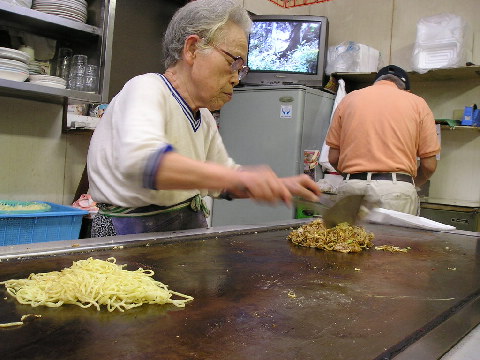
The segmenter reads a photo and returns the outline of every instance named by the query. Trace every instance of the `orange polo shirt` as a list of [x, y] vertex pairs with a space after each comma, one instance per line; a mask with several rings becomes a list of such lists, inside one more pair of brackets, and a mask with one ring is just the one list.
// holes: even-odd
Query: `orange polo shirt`
[[382, 80], [370, 86], [347, 94], [338, 105], [326, 138], [326, 144], [332, 148], [340, 150], [338, 170], [344, 173], [371, 172], [401, 172], [410, 174], [415, 177], [417, 173], [417, 157], [423, 158], [435, 155], [441, 151], [436, 132], [434, 116], [424, 99], [406, 91], [398, 89], [396, 85], [390, 81]]

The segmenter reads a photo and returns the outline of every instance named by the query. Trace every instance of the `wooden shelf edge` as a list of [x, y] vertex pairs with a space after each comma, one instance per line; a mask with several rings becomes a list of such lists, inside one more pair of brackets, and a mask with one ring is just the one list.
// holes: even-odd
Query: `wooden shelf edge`
[[[480, 80], [480, 66], [474, 65], [476, 66], [468, 66], [455, 68], [433, 69], [423, 74], [411, 71], [408, 72], [411, 83], [417, 82], [438, 81], [461, 80], [473, 79]], [[332, 76], [336, 78], [340, 78], [355, 83], [373, 83], [375, 78], [376, 72], [360, 73], [343, 72], [339, 73], [333, 73]]]
[[12, 5], [2, 1], [0, 1], [0, 13], [3, 12], [15, 17], [19, 17], [25, 20], [45, 25], [52, 25], [72, 29], [78, 31], [95, 35], [102, 35], [103, 31], [102, 29], [91, 25], [71, 20], [50, 14], [17, 5]]

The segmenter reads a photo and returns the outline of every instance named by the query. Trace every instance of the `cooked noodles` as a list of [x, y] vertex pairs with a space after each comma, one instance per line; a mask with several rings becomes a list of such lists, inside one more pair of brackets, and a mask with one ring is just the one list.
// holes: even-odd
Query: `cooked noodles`
[[289, 234], [288, 239], [298, 245], [309, 247], [314, 247], [325, 250], [333, 251], [337, 251], [345, 253], [354, 252], [359, 252], [363, 249], [373, 247], [372, 241], [374, 237], [373, 233], [367, 233], [361, 226], [351, 226], [347, 223], [342, 223], [332, 228], [327, 229], [321, 219], [316, 219], [311, 222], [300, 227]]
[[23, 315], [20, 320], [21, 321], [16, 322], [4, 323], [0, 323], [0, 328], [4, 328], [13, 327], [24, 325], [24, 323], [32, 321], [34, 319], [42, 317], [40, 316], [42, 315], [28, 314], [27, 315]]
[[380, 250], [392, 252], [402, 252], [406, 253], [411, 248], [401, 248], [397, 246], [389, 245], [382, 245], [380, 246], [375, 246], [375, 250]]
[[[193, 297], [169, 290], [167, 285], [153, 279], [154, 271], [140, 268], [134, 271], [130, 271], [123, 269], [126, 265], [116, 265], [116, 258], [110, 258], [106, 261], [91, 258], [74, 262], [71, 267], [62, 270], [45, 273], [32, 274], [26, 279], [13, 279], [0, 283], [5, 285], [8, 293], [13, 296], [22, 304], [29, 304], [34, 307], [42, 305], [50, 307], [58, 307], [64, 304], [74, 304], [84, 308], [93, 306], [99, 311], [101, 305], [105, 305], [110, 313], [116, 309], [123, 311], [146, 304], [163, 304], [170, 303], [178, 307], [184, 307], [187, 302], [193, 300]], [[172, 300], [172, 295], [181, 298]]]

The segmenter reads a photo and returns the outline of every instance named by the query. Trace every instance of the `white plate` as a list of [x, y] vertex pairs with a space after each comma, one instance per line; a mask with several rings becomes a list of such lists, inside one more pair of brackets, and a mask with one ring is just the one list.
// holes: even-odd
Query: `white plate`
[[64, 85], [56, 83], [44, 81], [30, 81], [30, 83], [39, 85], [51, 87], [65, 89], [66, 87], [66, 85]]
[[29, 79], [31, 80], [29, 81], [45, 81], [62, 84], [66, 84], [66, 81], [62, 78], [54, 76], [46, 75], [30, 75]]
[[23, 62], [27, 64], [30, 62], [30, 55], [24, 52], [10, 48], [0, 47], [0, 58], [17, 60]]
[[79, 22], [86, 23], [86, 18], [82, 17], [78, 17], [70, 14], [60, 13], [53, 12], [49, 11], [45, 11], [37, 10], [38, 11], [57, 16], [70, 20]]
[[25, 63], [20, 61], [8, 59], [5, 59], [0, 57], [0, 65], [4, 65], [17, 68], [24, 69], [28, 68], [28, 65]]
[[56, 10], [71, 11], [79, 13], [85, 15], [87, 14], [87, 9], [84, 7], [80, 7], [68, 5], [38, 5], [33, 8], [33, 9], [38, 10], [42, 9], [51, 10]]
[[37, 11], [38, 11], [54, 15], [61, 16], [69, 17], [73, 18], [77, 18], [82, 20], [86, 20], [88, 16], [79, 14], [73, 12], [56, 10], [45, 10], [37, 9]]
[[0, 69], [14, 72], [25, 73], [29, 73], [28, 70], [26, 70], [15, 68], [10, 67], [6, 66], [0, 65]]
[[23, 82], [28, 78], [28, 74], [23, 73], [15, 71], [1, 70], [0, 71], [0, 78], [19, 82]]
[[73, 6], [80, 6], [87, 7], [88, 5], [87, 1], [83, 0], [34, 0], [33, 2], [33, 6], [45, 4], [51, 5], [55, 5], [59, 3], [66, 4], [70, 4]]
[[35, 5], [31, 8], [37, 10], [41, 9], [58, 10], [73, 11], [78, 12], [82, 14], [87, 14], [87, 8], [84, 6], [80, 5], [60, 4], [53, 5], [47, 4], [44, 4], [40, 5]]

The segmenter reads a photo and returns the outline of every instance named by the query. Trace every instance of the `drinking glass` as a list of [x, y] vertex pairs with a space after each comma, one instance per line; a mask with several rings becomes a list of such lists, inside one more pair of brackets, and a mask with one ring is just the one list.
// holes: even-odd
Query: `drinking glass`
[[88, 65], [86, 66], [85, 75], [85, 84], [84, 91], [96, 93], [98, 90], [98, 66], [94, 65]]
[[69, 79], [68, 84], [68, 88], [74, 90], [78, 90], [83, 91], [85, 87], [85, 75], [88, 58], [86, 55], [74, 55], [71, 62]]
[[68, 81], [71, 61], [73, 53], [72, 49], [61, 47], [63, 48], [59, 48], [56, 63], [55, 75], [62, 78], [67, 81]]

